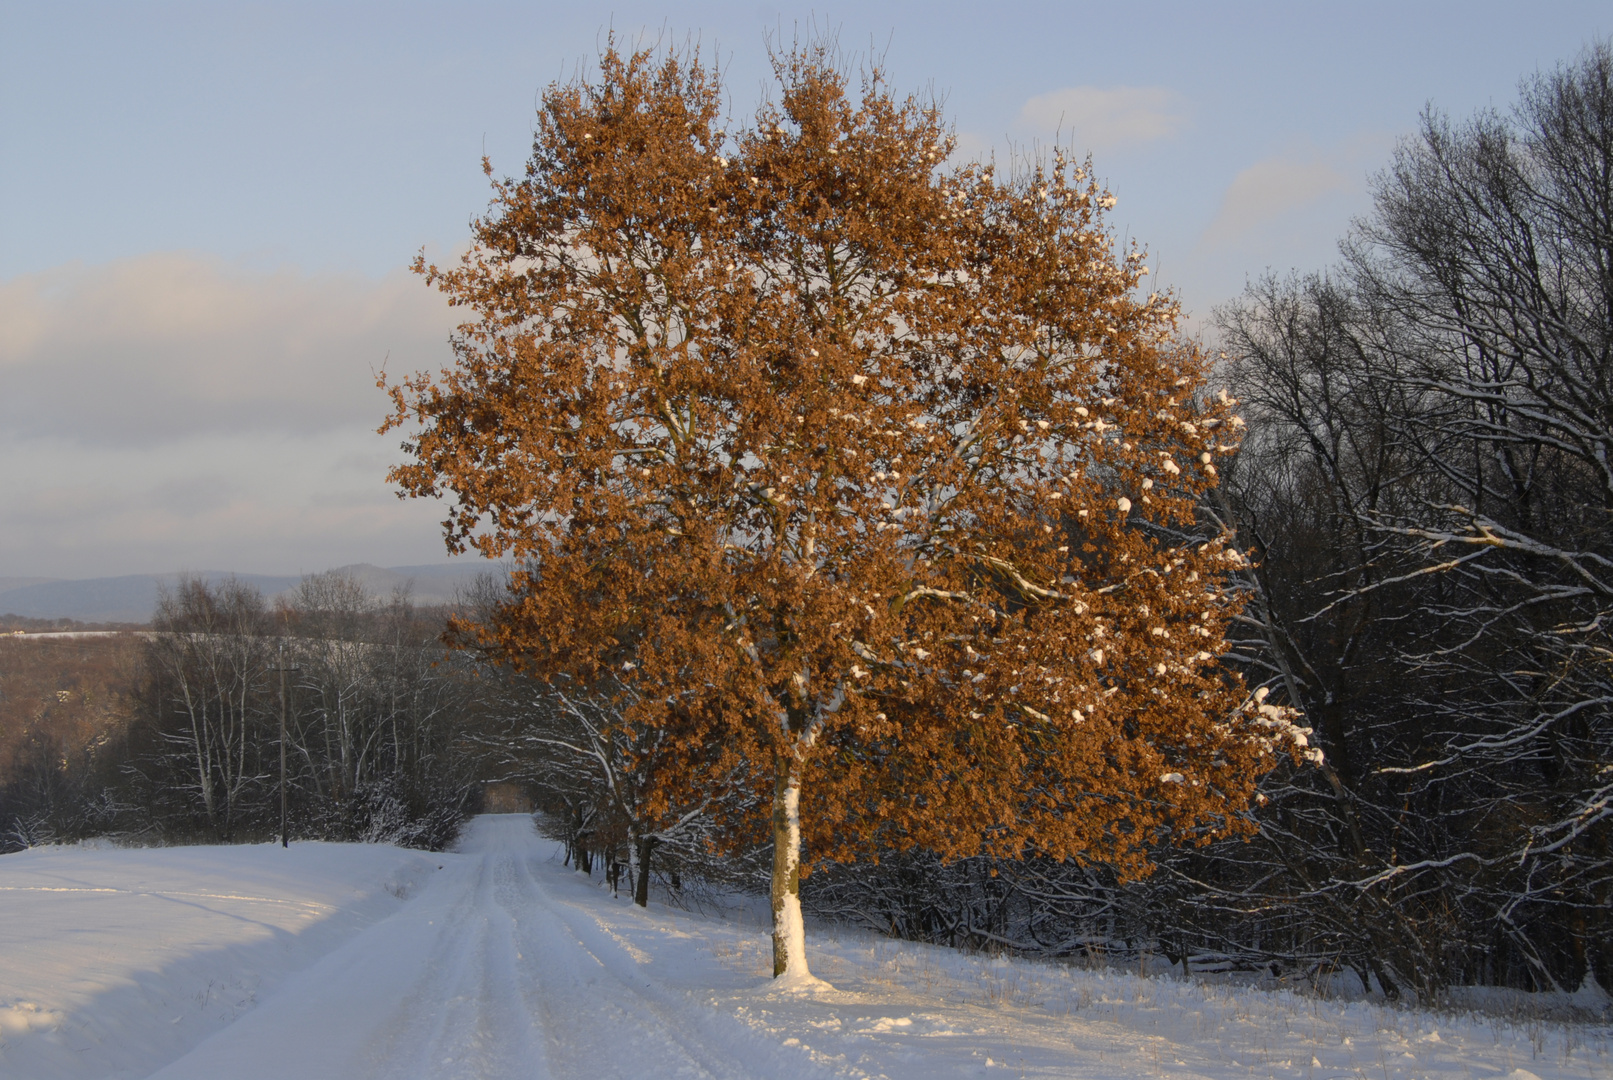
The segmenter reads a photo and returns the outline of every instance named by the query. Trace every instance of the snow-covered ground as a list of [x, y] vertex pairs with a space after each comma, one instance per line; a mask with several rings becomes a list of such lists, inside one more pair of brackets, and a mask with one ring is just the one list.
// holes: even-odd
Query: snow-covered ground
[[564, 868], [524, 815], [477, 818], [457, 853], [438, 856], [380, 846], [311, 844], [153, 849], [42, 849], [0, 858], [0, 1078], [126, 1077], [337, 1080], [441, 1078], [878, 1077], [925, 1080], [959, 1076], [1245, 1078], [1613, 1078], [1613, 1029], [1603, 1026], [1524, 1023], [982, 957], [820, 927], [808, 936], [813, 971], [834, 987], [812, 994], [781, 993], [770, 981], [767, 931], [751, 917], [706, 917], [656, 905], [644, 912]]

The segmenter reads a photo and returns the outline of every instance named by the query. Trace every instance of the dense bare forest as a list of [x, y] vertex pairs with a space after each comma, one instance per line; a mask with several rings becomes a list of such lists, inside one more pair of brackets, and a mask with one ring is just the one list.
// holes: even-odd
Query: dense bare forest
[[473, 686], [439, 641], [445, 612], [416, 610], [405, 597], [371, 598], [354, 579], [334, 573], [307, 577], [291, 598], [273, 607], [250, 585], [189, 580], [164, 595], [149, 629], [87, 636], [0, 637], [0, 842], [9, 848], [109, 834], [149, 842], [257, 840], [280, 835], [282, 748], [289, 836], [296, 839], [382, 840], [435, 848], [452, 839], [478, 792], [462, 731]]
[[1220, 316], [1231, 374], [1254, 433], [1223, 494], [1260, 559], [1248, 579], [1261, 657], [1273, 682], [1320, 730], [1330, 765], [1301, 790], [1285, 791], [1262, 840], [1284, 872], [1281, 891], [1240, 874], [1239, 886], [1343, 931], [1418, 989], [1471, 981], [1571, 988], [1590, 972], [1613, 976], [1613, 729], [1608, 637], [1613, 491], [1613, 53], [1603, 44], [1570, 67], [1529, 81], [1513, 111], [1458, 122], [1432, 112], [1377, 181], [1375, 212], [1344, 241], [1342, 264], [1325, 274], [1264, 280]]

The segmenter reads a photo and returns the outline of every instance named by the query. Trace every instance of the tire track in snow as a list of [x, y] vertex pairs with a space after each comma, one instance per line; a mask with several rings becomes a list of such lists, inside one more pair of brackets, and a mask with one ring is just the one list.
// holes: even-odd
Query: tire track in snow
[[617, 938], [581, 906], [555, 897], [524, 860], [519, 893], [538, 901], [531, 906], [544, 917], [531, 922], [521, 950], [534, 974], [534, 1000], [551, 1040], [551, 1058], [555, 1077], [685, 1077], [703, 1080], [758, 1080], [768, 1077], [826, 1077], [864, 1074], [826, 1072], [797, 1051], [788, 1050], [763, 1038], [735, 1019], [659, 984], [630, 946]]
[[489, 1078], [548, 1075], [541, 1038], [530, 1012], [522, 1007], [524, 994], [514, 968], [513, 918], [496, 897], [496, 879], [510, 873], [504, 861], [488, 857], [477, 861], [473, 886], [444, 917], [444, 928], [432, 943], [425, 976], [401, 1004], [386, 1030], [372, 1045], [369, 1076], [406, 1079]]
[[[604, 898], [579, 886], [576, 898], [562, 896], [569, 879], [543, 866], [548, 849], [523, 814], [473, 820], [462, 853], [444, 857], [444, 866], [402, 910], [376, 924], [286, 983], [274, 996], [164, 1070], [152, 1080], [265, 1080], [292, 1076], [304, 1080], [600, 1080], [675, 1077], [690, 1080], [781, 1080], [866, 1076], [855, 1068], [827, 1069], [798, 1050], [784, 1047], [690, 992], [665, 985], [652, 970], [655, 960], [615, 934], [597, 912]], [[648, 917], [615, 907], [610, 914], [630, 925]]]

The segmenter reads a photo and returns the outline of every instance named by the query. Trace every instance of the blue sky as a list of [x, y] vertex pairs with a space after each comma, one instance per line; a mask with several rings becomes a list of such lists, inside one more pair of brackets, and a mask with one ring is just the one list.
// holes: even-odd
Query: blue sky
[[828, 29], [848, 55], [882, 54], [893, 86], [940, 94], [967, 153], [1008, 155], [1052, 140], [1062, 121], [1066, 144], [1089, 151], [1119, 200], [1112, 225], [1148, 246], [1157, 280], [1178, 289], [1195, 325], [1261, 271], [1324, 266], [1351, 217], [1369, 210], [1368, 179], [1430, 103], [1458, 117], [1512, 102], [1520, 77], [1567, 59], [1613, 27], [1606, 3], [1190, 4], [846, 4], [795, 8], [762, 4], [46, 4], [0, 1], [0, 457], [0, 576], [90, 576], [184, 568], [294, 573], [357, 560], [393, 564], [440, 559], [436, 506], [396, 503], [381, 479], [397, 440], [372, 434], [382, 410], [371, 372], [436, 366], [450, 320], [434, 296], [401, 271], [416, 250], [452, 251], [487, 198], [478, 162], [485, 149], [501, 172], [520, 170], [540, 89], [588, 64], [611, 27], [628, 42], [645, 33], [699, 42], [722, 62], [734, 114], [744, 118], [768, 87], [766, 43]]

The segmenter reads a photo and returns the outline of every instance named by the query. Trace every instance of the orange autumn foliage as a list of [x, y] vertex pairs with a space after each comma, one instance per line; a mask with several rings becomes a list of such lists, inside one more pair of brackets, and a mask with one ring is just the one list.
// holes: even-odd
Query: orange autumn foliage
[[[526, 176], [494, 182], [493, 203], [458, 266], [415, 266], [469, 316], [454, 338], [454, 366], [387, 385], [411, 461], [390, 474], [405, 495], [454, 497], [445, 529], [450, 548], [517, 560], [512, 600], [481, 633], [500, 656], [573, 686], [623, 686], [623, 722], [659, 733], [652, 807], [669, 813], [716, 786], [741, 789], [712, 810], [737, 837], [773, 809], [775, 925], [789, 922], [802, 840], [814, 859], [851, 859], [916, 844], [953, 857], [981, 852], [1108, 861], [1135, 875], [1162, 838], [1202, 840], [1238, 828], [1256, 780], [1285, 750], [1286, 719], [1259, 711], [1217, 658], [1238, 603], [1223, 587], [1230, 538], [1184, 541], [1238, 427], [1230, 401], [1201, 395], [1207, 360], [1178, 334], [1174, 300], [1140, 291], [1143, 261], [1105, 231], [1109, 195], [1062, 155], [1004, 180], [989, 165], [948, 165], [954, 144], [935, 105], [893, 96], [875, 71], [857, 89], [821, 48], [779, 59], [780, 96], [741, 130], [721, 130], [718, 77], [695, 56], [610, 49], [595, 80], [554, 85], [544, 95]], [[793, 965], [785, 926], [775, 938], [776, 972]]]

